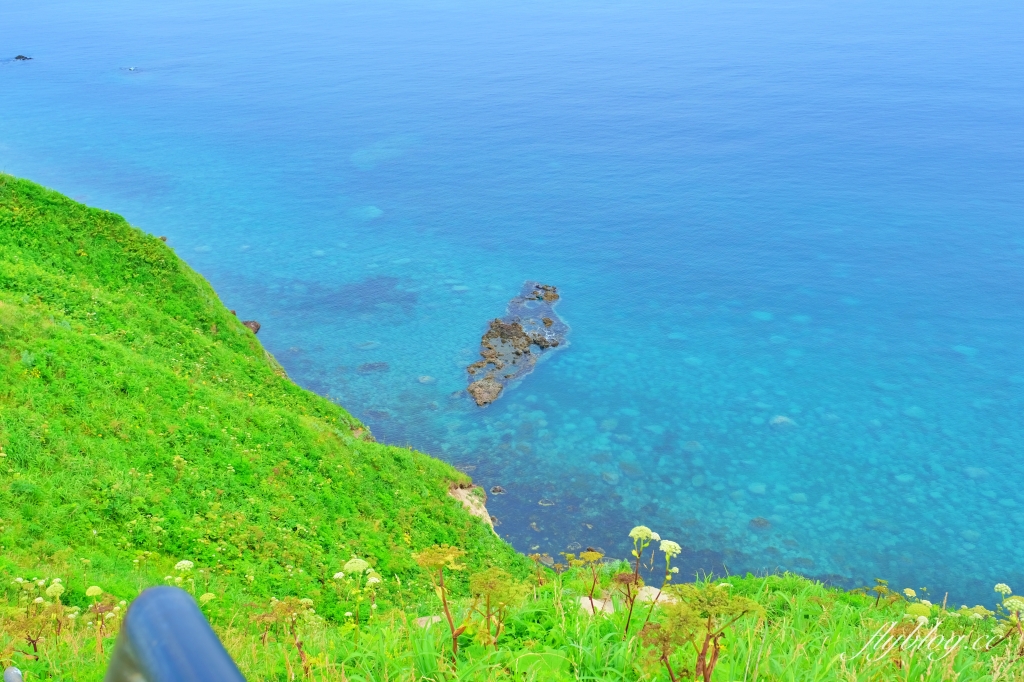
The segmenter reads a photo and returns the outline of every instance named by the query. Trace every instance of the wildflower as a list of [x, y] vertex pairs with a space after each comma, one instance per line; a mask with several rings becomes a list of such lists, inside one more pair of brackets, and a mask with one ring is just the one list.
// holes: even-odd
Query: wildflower
[[724, 588], [729, 588], [733, 585], [727, 582], [722, 582], [717, 585], [717, 587], [721, 588], [726, 587]]
[[42, 597], [38, 597], [33, 600], [33, 603], [37, 604], [41, 604], [45, 601], [44, 600]]
[[122, 608], [123, 607], [127, 605], [127, 601], [123, 600], [119, 602], [119, 604]]
[[984, 618], [985, 617], [981, 614], [976, 612], [972, 612], [969, 617], [974, 620], [980, 620]]
[[352, 612], [345, 612], [345, 616], [346, 618], [350, 618], [353, 616]]
[[653, 532], [647, 526], [636, 526], [629, 532], [629, 537], [635, 541], [648, 541], [652, 539]]
[[313, 606], [314, 604], [313, 600], [309, 598], [302, 598], [304, 599], [300, 599], [300, 604], [309, 607]]
[[932, 603], [927, 600], [923, 599], [919, 602], [923, 605], [927, 607], [931, 607]]
[[194, 562], [187, 560], [181, 560], [174, 566], [175, 570], [180, 571], [187, 571], [191, 570], [194, 566]]
[[674, 574], [678, 574], [679, 572], [679, 568], [677, 567], [673, 567], [670, 571]]
[[1012, 596], [1003, 600], [1003, 605], [1010, 613], [1019, 613], [1024, 612], [1024, 597], [1018, 596]]
[[40, 587], [44, 587], [46, 584], [46, 580], [44, 579], [40, 579], [36, 581], [36, 584]]
[[184, 582], [183, 581], [182, 577], [179, 576], [174, 578], [174, 582], [176, 585], [180, 585]]
[[378, 604], [374, 603], [370, 605], [372, 610], [376, 610], [377, 609], [377, 605]]
[[1011, 588], [1005, 583], [1000, 583], [995, 585], [994, 590], [995, 591], [1005, 597], [1006, 596], [1011, 594], [1012, 592]]
[[917, 617], [917, 620], [916, 618], [918, 624], [923, 627], [928, 625], [929, 620], [927, 616], [922, 615]]
[[86, 591], [86, 597], [94, 597], [102, 595], [103, 591], [99, 586], [90, 586]]
[[78, 614], [77, 612], [72, 612], [67, 615], [67, 617], [71, 620], [73, 620], [77, 618]]
[[54, 582], [45, 591], [46, 595], [52, 598], [58, 598], [65, 590], [62, 584], [58, 582]]
[[111, 612], [109, 612], [105, 614], [104, 619], [108, 619], [107, 620], [111, 619], [115, 617], [115, 613]]
[[673, 541], [667, 540], [662, 540], [660, 543], [660, 550], [670, 558], [677, 556], [681, 553], [681, 548], [679, 544]]
[[121, 608], [120, 606], [116, 606], [112, 608], [114, 612], [118, 612], [122, 609]]
[[199, 597], [199, 601], [201, 605], [205, 605], [216, 598], [215, 594], [207, 592], [203, 594]]
[[55, 578], [51, 580], [51, 584], [59, 584], [63, 581], [59, 578]]
[[651, 534], [651, 539], [654, 541], [660, 541], [661, 539], [660, 535], [656, 532], [652, 531]]
[[367, 580], [367, 585], [373, 584], [377, 584], [381, 582], [381, 580], [378, 576], [374, 575], [371, 575]]
[[24, 578], [18, 577], [16, 578], [15, 578], [14, 582], [20, 584], [25, 582]]
[[338, 580], [340, 580], [344, 578], [344, 572], [338, 572], [334, 574], [333, 579]]
[[360, 573], [365, 571], [369, 568], [369, 564], [364, 560], [354, 557], [344, 565], [344, 570], [349, 573]]
[[171, 582], [175, 579], [174, 578], [173, 576], [165, 576], [164, 580], [166, 581], [164, 582]]
[[903, 593], [909, 598], [915, 598], [916, 596], [916, 591], [911, 588], [904, 588]]

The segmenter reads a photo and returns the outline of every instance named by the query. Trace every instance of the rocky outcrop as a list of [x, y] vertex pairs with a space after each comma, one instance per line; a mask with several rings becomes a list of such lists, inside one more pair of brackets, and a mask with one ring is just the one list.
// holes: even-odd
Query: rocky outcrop
[[254, 334], [258, 334], [261, 327], [261, 325], [258, 321], [252, 320], [246, 320], [241, 322], [244, 326], [251, 330]]
[[482, 487], [469, 484], [453, 484], [449, 488], [449, 495], [455, 499], [460, 501], [469, 513], [483, 521], [497, 534], [494, 530], [494, 523], [486, 507], [486, 493]]
[[468, 367], [470, 382], [467, 390], [478, 406], [485, 406], [495, 401], [509, 383], [531, 372], [544, 352], [564, 346], [569, 328], [554, 311], [553, 306], [560, 298], [555, 287], [534, 282], [526, 282], [520, 294], [509, 302], [505, 316], [491, 321], [481, 340], [481, 359]]

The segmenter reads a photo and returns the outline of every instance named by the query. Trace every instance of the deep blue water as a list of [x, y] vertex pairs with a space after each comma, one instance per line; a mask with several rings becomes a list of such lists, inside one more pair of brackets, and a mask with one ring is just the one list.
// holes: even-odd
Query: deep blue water
[[[965, 601], [990, 601], [998, 580], [1024, 591], [1024, 97], [1024, 5], [1012, 2], [558, 2], [180, 2], [164, 8], [118, 1], [6, 3], [0, 11], [0, 58], [30, 54], [32, 62], [0, 62], [0, 167], [117, 213], [161, 236], [215, 285], [226, 305], [264, 324], [259, 337], [300, 384], [332, 397], [369, 424], [379, 439], [424, 449], [509, 492], [488, 501], [501, 531], [518, 549], [555, 552], [591, 545], [625, 556], [625, 532], [640, 522], [685, 545], [687, 571], [789, 569], [854, 586], [878, 577]], [[491, 406], [480, 410], [461, 392], [483, 330], [528, 278], [559, 286], [571, 343]], [[387, 371], [359, 371], [368, 363], [388, 363]]]

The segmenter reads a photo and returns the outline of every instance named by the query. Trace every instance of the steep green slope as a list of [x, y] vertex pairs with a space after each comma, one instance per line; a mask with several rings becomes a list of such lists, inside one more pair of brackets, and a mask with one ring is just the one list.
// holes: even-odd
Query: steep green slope
[[0, 544], [8, 569], [86, 564], [112, 582], [136, 559], [160, 576], [178, 559], [211, 568], [230, 589], [264, 595], [313, 594], [353, 553], [370, 559], [382, 573], [403, 575], [412, 571], [412, 550], [444, 542], [468, 549], [474, 563], [494, 563], [522, 570], [524, 560], [446, 494], [450, 483], [467, 479], [447, 464], [419, 453], [371, 442], [364, 428], [342, 408], [291, 383], [251, 333], [219, 301], [212, 288], [158, 239], [128, 225], [121, 216], [84, 206], [30, 182], [0, 174]]

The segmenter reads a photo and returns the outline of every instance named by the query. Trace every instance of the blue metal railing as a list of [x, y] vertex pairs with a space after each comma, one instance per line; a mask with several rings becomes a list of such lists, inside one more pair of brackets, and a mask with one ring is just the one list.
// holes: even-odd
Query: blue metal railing
[[[244, 678], [190, 595], [179, 588], [162, 586], [145, 590], [131, 605], [122, 624], [104, 682], [245, 682]], [[23, 682], [21, 670], [11, 667], [4, 671], [3, 682]]]

